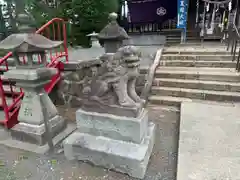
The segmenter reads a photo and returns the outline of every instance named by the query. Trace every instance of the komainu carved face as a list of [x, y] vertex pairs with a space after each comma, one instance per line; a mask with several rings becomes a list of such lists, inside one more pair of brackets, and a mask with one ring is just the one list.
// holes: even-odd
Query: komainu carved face
[[136, 66], [138, 65], [141, 58], [141, 52], [134, 46], [125, 46], [120, 48], [119, 48], [115, 55], [115, 59], [116, 58], [120, 59], [123, 63], [132, 64], [132, 63], [136, 64]]

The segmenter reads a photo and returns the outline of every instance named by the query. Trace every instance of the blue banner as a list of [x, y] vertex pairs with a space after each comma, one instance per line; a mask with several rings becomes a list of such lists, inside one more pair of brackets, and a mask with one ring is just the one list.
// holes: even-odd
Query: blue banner
[[188, 0], [178, 0], [178, 15], [177, 28], [186, 29], [187, 21], [188, 4]]

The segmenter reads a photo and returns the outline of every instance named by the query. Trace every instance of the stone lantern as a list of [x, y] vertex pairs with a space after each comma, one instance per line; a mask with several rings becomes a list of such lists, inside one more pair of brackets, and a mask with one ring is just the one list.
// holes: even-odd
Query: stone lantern
[[98, 38], [99, 40], [103, 42], [106, 54], [107, 53], [116, 53], [119, 48], [123, 45], [123, 41], [130, 38], [124, 29], [118, 25], [117, 21], [117, 17], [118, 17], [116, 13], [111, 13], [109, 16], [110, 23], [99, 33]]
[[[10, 70], [4, 73], [4, 77], [8, 78], [11, 81], [15, 81], [17, 86], [21, 87], [24, 91], [24, 95], [19, 112], [18, 119], [19, 123], [11, 129], [11, 134], [13, 138], [25, 143], [36, 144], [34, 145], [41, 146], [46, 145], [48, 135], [46, 135], [44, 120], [47, 119], [53, 138], [66, 128], [66, 123], [62, 117], [59, 114], [55, 106], [44, 89], [44, 86], [51, 81], [52, 76], [58, 72], [55, 68], [48, 68], [44, 65], [46, 64], [45, 51], [59, 46], [63, 43], [59, 41], [52, 41], [39, 34], [32, 33], [33, 29], [26, 24], [28, 19], [26, 13], [18, 16], [21, 20], [22, 24], [19, 27], [20, 33], [11, 35], [5, 39], [0, 44], [0, 49], [11, 50], [13, 53], [16, 65], [16, 69]], [[34, 63], [33, 58], [34, 55], [40, 55], [42, 60], [41, 64]], [[19, 59], [21, 56], [25, 56], [27, 63], [25, 64], [21, 63]], [[43, 113], [43, 108], [47, 109], [47, 113]]]
[[86, 35], [89, 37], [90, 37], [92, 48], [101, 48], [101, 45], [99, 44], [98, 37], [98, 33], [94, 32], [93, 33]]

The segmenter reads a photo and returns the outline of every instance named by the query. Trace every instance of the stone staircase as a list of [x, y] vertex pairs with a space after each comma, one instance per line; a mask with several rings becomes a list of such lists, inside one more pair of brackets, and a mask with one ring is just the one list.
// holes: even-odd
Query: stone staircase
[[[165, 36], [166, 38], [166, 45], [176, 45], [181, 43], [181, 30], [179, 29], [168, 29], [170, 30], [165, 29], [160, 32], [160, 34]], [[201, 44], [200, 31], [201, 30], [195, 29], [191, 29], [193, 30], [188, 30], [187, 33], [186, 41], [189, 43]], [[204, 39], [204, 41], [216, 41], [220, 42], [221, 38], [222, 38], [221, 34], [219, 35], [206, 35]]]
[[[175, 29], [170, 30], [163, 30], [161, 33], [161, 35], [165, 35], [166, 39], [166, 43], [167, 45], [180, 44], [181, 42], [181, 30], [177, 29]], [[199, 33], [196, 31], [187, 31], [187, 41], [190, 42], [200, 42], [200, 40]]]
[[155, 77], [151, 91], [151, 95], [149, 98], [150, 103], [154, 104], [165, 105], [179, 106], [181, 102], [197, 100], [219, 101], [224, 102], [235, 102], [240, 101], [240, 74], [235, 71], [236, 62], [232, 62], [231, 56], [229, 52], [227, 52], [225, 47], [213, 44], [212, 46], [200, 47], [170, 47], [165, 49], [160, 62], [161, 62], [155, 73]]

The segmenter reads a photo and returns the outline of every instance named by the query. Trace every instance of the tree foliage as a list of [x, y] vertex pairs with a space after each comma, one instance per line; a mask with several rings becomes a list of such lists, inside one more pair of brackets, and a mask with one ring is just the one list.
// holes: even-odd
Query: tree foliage
[[8, 32], [7, 34], [12, 32], [16, 32], [16, 28], [15, 11], [14, 0], [7, 0], [3, 5], [2, 12], [5, 24]]
[[42, 0], [25, 0], [26, 6], [25, 6], [27, 11], [32, 14], [32, 15], [35, 19], [36, 20], [36, 24], [40, 27], [41, 26], [47, 22], [55, 17], [57, 17], [58, 13], [59, 10], [53, 5], [48, 1]]
[[0, 15], [0, 39], [1, 37], [0, 41], [1, 40], [7, 36], [7, 29], [5, 20], [4, 15], [2, 11], [3, 7], [2, 9], [2, 5], [1, 4]]
[[37, 22], [39, 26], [55, 17], [59, 17], [64, 19], [68, 22], [68, 26], [71, 26], [71, 28], [68, 28], [68, 38], [73, 44], [82, 45], [89, 45], [89, 40], [86, 35], [94, 31], [98, 32], [106, 25], [108, 18], [109, 12], [118, 12], [118, 0], [47, 0], [27, 0], [27, 8], [29, 12], [33, 15]]
[[65, 19], [68, 23], [68, 40], [72, 43], [78, 45], [89, 45], [89, 40], [86, 35], [94, 31], [99, 32], [106, 24], [108, 20], [108, 16], [110, 12], [117, 12], [119, 8], [119, 0], [5, 0], [5, 4], [6, 4], [4, 12], [5, 12], [4, 16], [7, 17], [8, 21], [7, 23], [12, 30], [16, 29], [16, 16], [18, 9], [16, 6], [25, 6], [25, 11], [29, 12], [33, 16], [36, 21], [37, 26], [40, 27], [47, 22], [55, 17], [59, 17]]

